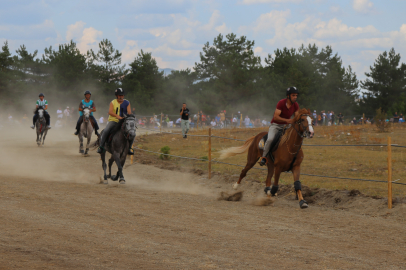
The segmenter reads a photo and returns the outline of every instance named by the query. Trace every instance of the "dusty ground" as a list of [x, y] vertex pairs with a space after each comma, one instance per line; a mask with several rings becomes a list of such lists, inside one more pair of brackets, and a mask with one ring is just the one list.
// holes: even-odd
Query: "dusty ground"
[[263, 184], [246, 181], [242, 186], [244, 197], [240, 202], [217, 200], [220, 192], [231, 192], [231, 184], [234, 180], [216, 176], [209, 181], [204, 174], [187, 172], [186, 164], [179, 169], [166, 170], [155, 166], [137, 163], [125, 168], [126, 185], [118, 185], [113, 181], [106, 186], [98, 183], [101, 172], [101, 161], [94, 151], [87, 159], [78, 155], [78, 138], [68, 134], [73, 131], [50, 130], [44, 147], [36, 147], [33, 131], [29, 128], [11, 133], [0, 132], [1, 168], [0, 181], [0, 269], [298, 269], [406, 269], [405, 203], [396, 203], [393, 210], [386, 210], [386, 200], [366, 197], [355, 192], [333, 191], [319, 189], [305, 190], [311, 208], [301, 211], [289, 187], [285, 185], [271, 206], [256, 206], [254, 202], [262, 195]]

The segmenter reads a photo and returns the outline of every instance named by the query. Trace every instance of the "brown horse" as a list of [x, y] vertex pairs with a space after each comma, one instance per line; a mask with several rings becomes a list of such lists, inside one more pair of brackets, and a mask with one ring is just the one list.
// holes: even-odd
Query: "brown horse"
[[[307, 208], [308, 204], [303, 198], [301, 191], [301, 183], [299, 179], [300, 175], [300, 165], [303, 160], [304, 156], [303, 152], [301, 148], [304, 137], [312, 138], [314, 134], [309, 110], [302, 108], [294, 119], [294, 123], [291, 127], [286, 129], [284, 134], [281, 138], [277, 149], [272, 153], [274, 160], [269, 159], [267, 165], [268, 169], [268, 173], [266, 181], [266, 186], [264, 190], [267, 195], [275, 196], [278, 190], [278, 186], [280, 175], [282, 172], [291, 170], [293, 174], [295, 191], [296, 191], [296, 198], [300, 200], [299, 204], [301, 208]], [[247, 163], [241, 173], [238, 181], [232, 186], [236, 190], [240, 184], [242, 179], [246, 176], [247, 172], [254, 166], [262, 155], [263, 151], [259, 146], [261, 140], [268, 132], [261, 132], [261, 133], [248, 139], [243, 146], [229, 148], [221, 151], [220, 159], [222, 159], [244, 153], [248, 150]], [[275, 174], [273, 186], [271, 188], [271, 182], [273, 174]]]

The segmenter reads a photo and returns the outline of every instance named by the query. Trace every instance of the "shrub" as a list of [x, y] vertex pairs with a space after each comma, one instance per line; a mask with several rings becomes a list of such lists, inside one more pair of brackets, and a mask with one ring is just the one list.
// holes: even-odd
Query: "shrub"
[[206, 156], [204, 156], [199, 159], [208, 160], [208, 157]]
[[[165, 146], [160, 149], [160, 150], [163, 154], [160, 155], [160, 159], [165, 160], [166, 160], [170, 159], [170, 155], [169, 157], [168, 154], [170, 154], [170, 148], [169, 146]], [[166, 155], [162, 155], [165, 154], [166, 154]]]
[[387, 118], [387, 114], [380, 108], [376, 110], [375, 123], [378, 130], [378, 132], [389, 132], [391, 125], [390, 121], [386, 122]]

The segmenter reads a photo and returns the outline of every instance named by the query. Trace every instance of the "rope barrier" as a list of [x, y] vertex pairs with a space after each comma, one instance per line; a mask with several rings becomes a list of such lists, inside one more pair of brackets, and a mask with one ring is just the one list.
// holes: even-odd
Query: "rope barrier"
[[[308, 146], [327, 147], [358, 147], [362, 146], [367, 147], [372, 146], [370, 147], [385, 146], [389, 146], [386, 144], [365, 144], [353, 145], [355, 144], [347, 145], [349, 144], [341, 145], [319, 145], [307, 144], [303, 144], [303, 146]], [[182, 133], [175, 132], [171, 132], [159, 131], [150, 129], [143, 127], [139, 127], [153, 132], [169, 134], [182, 135]], [[245, 142], [246, 140], [241, 139], [237, 139], [212, 135], [211, 137], [214, 138], [226, 139], [230, 140], [239, 141]], [[186, 136], [203, 137], [208, 137], [208, 135], [197, 135], [189, 134]], [[406, 148], [406, 146], [402, 146], [397, 144], [391, 144], [392, 147], [405, 148]]]
[[[337, 179], [345, 180], [362, 181], [375, 182], [384, 183], [388, 183], [388, 181], [377, 180], [367, 179], [354, 178], [342, 177], [338, 177], [322, 175], [308, 174], [301, 173], [301, 175], [311, 176], [324, 178]], [[162, 155], [176, 157], [184, 159], [196, 160], [201, 161], [209, 161], [206, 159], [202, 159], [187, 157], [165, 154], [158, 152], [142, 149], [135, 147], [135, 149], [142, 151], [159, 154]], [[223, 162], [217, 161], [218, 160], [213, 160], [210, 162], [221, 164], [236, 166], [241, 167], [246, 167], [242, 165], [241, 165]], [[406, 187], [406, 183], [399, 183], [397, 182], [401, 179], [398, 179], [393, 181], [390, 183], [401, 185], [405, 185]], [[258, 168], [254, 167], [252, 169], [262, 170], [266, 170], [268, 169], [262, 168]], [[283, 172], [286, 173], [292, 173], [290, 172]]]

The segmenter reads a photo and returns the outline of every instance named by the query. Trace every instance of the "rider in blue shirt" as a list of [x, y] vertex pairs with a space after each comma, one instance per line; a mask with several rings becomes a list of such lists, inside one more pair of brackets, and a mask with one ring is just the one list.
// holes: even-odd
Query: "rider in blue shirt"
[[100, 135], [98, 132], [99, 127], [97, 122], [93, 115], [93, 112], [96, 112], [96, 107], [94, 101], [90, 99], [91, 97], [91, 92], [89, 91], [87, 91], [84, 93], [85, 99], [80, 102], [79, 107], [79, 112], [80, 116], [77, 122], [75, 135], [78, 135], [80, 130], [80, 126], [83, 120], [82, 121], [83, 112], [83, 108], [88, 107], [90, 108], [90, 112], [91, 112], [89, 117], [90, 119], [94, 124], [95, 133], [98, 137]]

